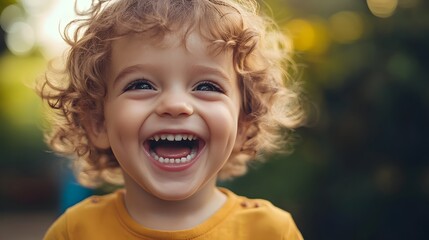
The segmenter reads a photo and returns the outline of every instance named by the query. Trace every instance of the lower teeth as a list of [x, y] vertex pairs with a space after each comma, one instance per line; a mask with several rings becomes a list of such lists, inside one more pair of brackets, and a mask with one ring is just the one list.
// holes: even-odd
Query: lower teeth
[[153, 158], [157, 161], [161, 163], [168, 164], [173, 164], [186, 163], [194, 159], [197, 153], [195, 149], [192, 149], [191, 153], [185, 157], [179, 158], [173, 159], [175, 158], [168, 158], [160, 157], [153, 151], [151, 151], [151, 154]]

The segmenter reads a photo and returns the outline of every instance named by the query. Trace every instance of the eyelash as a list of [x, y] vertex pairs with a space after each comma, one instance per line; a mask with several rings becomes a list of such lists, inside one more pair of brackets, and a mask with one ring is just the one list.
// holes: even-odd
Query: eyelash
[[[132, 90], [156, 90], [156, 89], [153, 85], [149, 80], [142, 79], [138, 79], [133, 81], [126, 86], [123, 91], [124, 92]], [[140, 88], [138, 87], [143, 85], [142, 84], [145, 84], [145, 88]], [[150, 88], [147, 88], [148, 87]]]
[[[135, 90], [157, 90], [149, 80], [141, 79], [137, 79], [139, 80], [135, 80], [130, 83], [124, 88], [123, 92]], [[193, 91], [203, 91], [214, 92], [225, 93], [225, 92], [222, 87], [221, 87], [217, 84], [210, 81], [202, 81], [197, 84], [193, 89]], [[211, 89], [202, 90], [197, 88], [204, 86], [209, 88]], [[146, 86], [143, 88], [139, 88], [140, 85], [141, 87], [143, 83]]]
[[[203, 82], [199, 82], [193, 89], [193, 91], [212, 91], [221, 93], [225, 93], [225, 92], [222, 87], [221, 87], [217, 84], [210, 81], [201, 81]], [[199, 89], [197, 88], [203, 86], [208, 86], [212, 89], [210, 90], [197, 90]]]

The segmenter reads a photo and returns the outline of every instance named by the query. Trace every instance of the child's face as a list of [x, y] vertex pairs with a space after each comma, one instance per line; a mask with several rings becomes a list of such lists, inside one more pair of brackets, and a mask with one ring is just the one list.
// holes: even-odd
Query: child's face
[[108, 94], [105, 104], [105, 131], [108, 142], [124, 171], [125, 178], [135, 182], [146, 191], [161, 199], [172, 200], [184, 199], [206, 187], [213, 187], [215, 177], [229, 157], [236, 141], [240, 107], [240, 94], [232, 60], [232, 53], [228, 52], [213, 56], [207, 53], [207, 43], [201, 39], [199, 34], [191, 33], [187, 40], [187, 49], [181, 42], [181, 37], [173, 34], [166, 36], [164, 47], [158, 47], [140, 36], [131, 36], [113, 42], [111, 60], [108, 71]]

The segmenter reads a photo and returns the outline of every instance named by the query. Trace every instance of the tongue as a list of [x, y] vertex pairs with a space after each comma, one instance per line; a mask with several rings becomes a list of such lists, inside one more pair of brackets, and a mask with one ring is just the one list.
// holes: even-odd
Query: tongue
[[191, 148], [186, 146], [174, 144], [170, 144], [166, 145], [162, 144], [163, 145], [155, 146], [154, 149], [155, 153], [160, 157], [167, 158], [173, 158], [175, 159], [185, 157], [191, 153]]

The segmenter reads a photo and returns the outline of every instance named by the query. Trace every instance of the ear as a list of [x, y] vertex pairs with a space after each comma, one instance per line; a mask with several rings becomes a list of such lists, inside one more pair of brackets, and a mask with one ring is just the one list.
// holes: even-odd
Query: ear
[[85, 129], [87, 133], [88, 139], [95, 147], [102, 149], [106, 149], [110, 148], [110, 143], [108, 138], [107, 129], [106, 129], [104, 120], [102, 121], [98, 120], [94, 115], [90, 114], [89, 114], [85, 120], [83, 121], [84, 129]]

